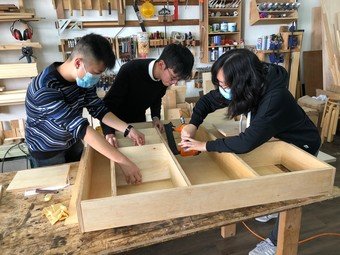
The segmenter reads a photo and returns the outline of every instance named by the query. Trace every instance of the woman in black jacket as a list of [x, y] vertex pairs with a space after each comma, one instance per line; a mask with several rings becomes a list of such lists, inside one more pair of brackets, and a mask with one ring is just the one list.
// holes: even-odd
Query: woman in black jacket
[[[223, 152], [246, 153], [258, 147], [273, 137], [295, 145], [311, 154], [316, 155], [319, 149], [321, 142], [320, 136], [316, 127], [297, 103], [287, 88], [289, 80], [286, 70], [280, 66], [261, 62], [254, 53], [246, 49], [233, 49], [224, 54], [212, 65], [212, 81], [216, 88], [201, 98], [194, 108], [190, 124], [184, 127], [181, 134], [182, 141], [180, 145], [188, 150], [193, 150], [213, 152]], [[213, 141], [203, 142], [193, 139], [198, 128], [208, 114], [223, 107], [228, 107], [228, 116], [232, 118], [238, 115], [245, 114], [250, 120], [250, 124], [245, 131], [236, 136], [219, 139]], [[263, 254], [263, 248], [271, 254], [275, 254], [277, 237], [277, 223], [269, 238], [248, 254]]]

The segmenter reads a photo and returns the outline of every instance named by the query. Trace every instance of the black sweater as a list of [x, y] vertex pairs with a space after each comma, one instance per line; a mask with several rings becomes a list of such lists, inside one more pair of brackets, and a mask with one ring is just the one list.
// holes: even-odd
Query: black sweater
[[[312, 154], [317, 152], [321, 143], [320, 137], [317, 129], [313, 123], [307, 116], [303, 110], [297, 103], [287, 88], [288, 82], [288, 76], [286, 71], [283, 67], [275, 65], [269, 65], [268, 72], [266, 79], [266, 90], [258, 106], [256, 113], [252, 113], [250, 125], [245, 131], [237, 136], [208, 141], [206, 145], [207, 151], [246, 153], [267, 142], [272, 136], [286, 142], [291, 143]], [[193, 109], [193, 114], [190, 123], [198, 127], [209, 113], [213, 112], [218, 109], [223, 108], [229, 105], [230, 101], [224, 99], [217, 89], [212, 91], [201, 98]]]
[[[150, 62], [154, 59], [141, 59], [137, 60], [133, 60], [123, 65], [120, 69], [111, 88], [103, 99], [108, 109], [122, 120], [128, 123], [141, 122], [145, 122], [146, 119], [145, 112], [150, 106], [152, 117], [160, 117], [161, 103], [161, 99], [165, 94], [167, 87], [163, 85], [162, 81], [155, 81], [151, 79], [148, 70]], [[104, 135], [114, 133], [114, 130], [102, 123], [101, 124]]]

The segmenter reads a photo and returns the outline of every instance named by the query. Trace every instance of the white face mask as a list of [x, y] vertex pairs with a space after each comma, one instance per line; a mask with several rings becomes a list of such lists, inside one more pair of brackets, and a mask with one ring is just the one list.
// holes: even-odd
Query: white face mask
[[219, 86], [219, 91], [225, 99], [230, 100], [232, 99], [232, 95], [231, 90], [230, 88], [223, 89], [223, 88]]

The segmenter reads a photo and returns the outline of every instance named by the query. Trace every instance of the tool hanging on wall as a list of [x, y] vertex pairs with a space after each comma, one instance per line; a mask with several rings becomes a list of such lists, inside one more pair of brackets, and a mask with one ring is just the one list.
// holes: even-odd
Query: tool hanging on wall
[[145, 26], [139, 10], [138, 5], [138, 0], [134, 0], [134, 4], [133, 7], [135, 12], [138, 19], [139, 24], [143, 32], [146, 32]]
[[26, 57], [27, 63], [32, 63], [32, 58], [37, 59], [33, 54], [33, 48], [31, 47], [22, 47], [22, 56], [18, 59], [20, 60], [24, 58], [25, 57]]
[[98, 2], [98, 7], [99, 15], [102, 16], [102, 1], [101, 0], [97, 0]]

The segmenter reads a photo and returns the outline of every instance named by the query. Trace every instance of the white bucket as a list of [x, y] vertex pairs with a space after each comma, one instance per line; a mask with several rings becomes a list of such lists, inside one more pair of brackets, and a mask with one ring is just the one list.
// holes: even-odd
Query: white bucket
[[231, 32], [236, 32], [237, 30], [237, 24], [235, 23], [228, 23], [228, 31]]

